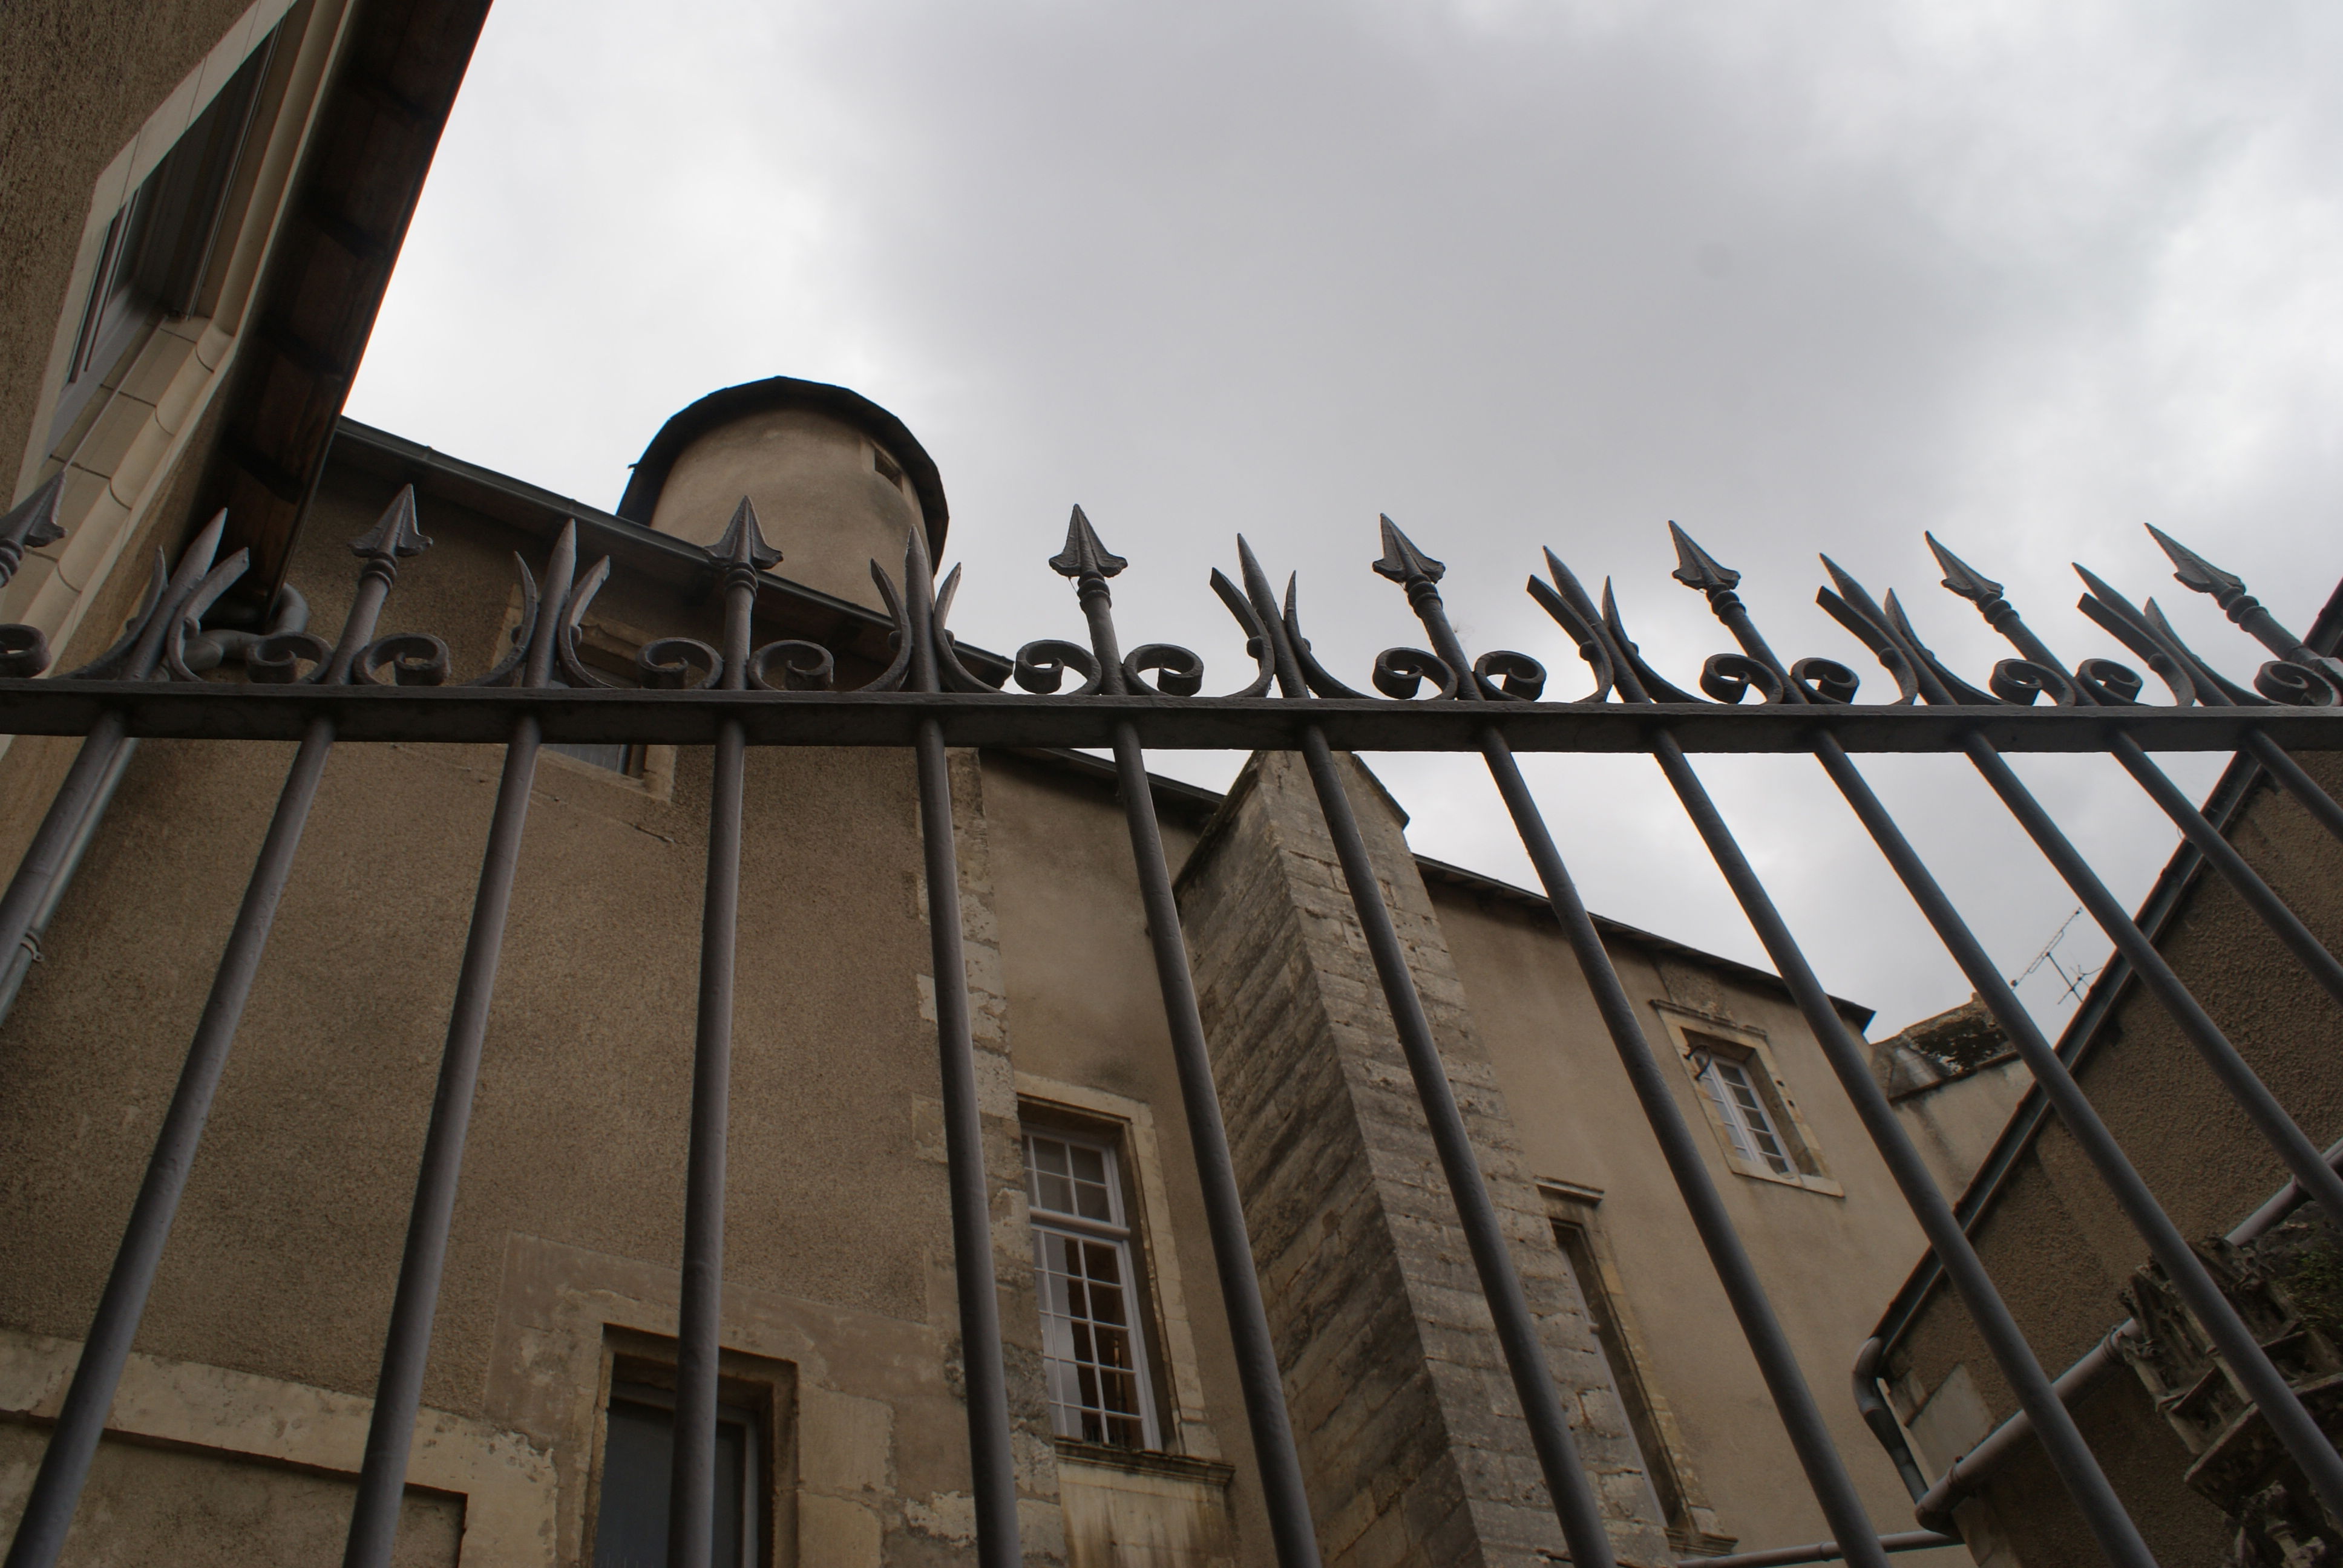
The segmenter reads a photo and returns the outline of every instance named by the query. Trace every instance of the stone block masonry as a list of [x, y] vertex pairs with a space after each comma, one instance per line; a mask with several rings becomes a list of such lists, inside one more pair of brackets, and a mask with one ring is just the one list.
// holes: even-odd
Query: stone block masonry
[[[1460, 1224], [1307, 773], [1298, 756], [1267, 752], [1252, 759], [1182, 873], [1179, 895], [1252, 1236], [1323, 1552], [1334, 1568], [1382, 1568], [1394, 1563], [1523, 1567], [1568, 1559]], [[1363, 766], [1339, 760], [1398, 930], [1623, 1563], [1672, 1563], [1656, 1505], [1590, 1324], [1544, 1212], [1403, 831], [1404, 816]]]

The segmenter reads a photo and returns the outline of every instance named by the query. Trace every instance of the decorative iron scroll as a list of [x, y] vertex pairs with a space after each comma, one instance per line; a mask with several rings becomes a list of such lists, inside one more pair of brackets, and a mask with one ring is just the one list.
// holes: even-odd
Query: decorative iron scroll
[[[1417, 705], [1469, 695], [1517, 710], [1632, 707], [1618, 680], [1624, 664], [1652, 705], [1706, 711], [1795, 706], [1873, 712], [1946, 703], [1983, 710], [2110, 709], [2146, 722], [2188, 709], [2343, 709], [2343, 663], [2312, 650], [2228, 573], [2153, 528], [2182, 585], [2207, 595], [2274, 656], [2241, 682], [2223, 674], [2181, 638], [2154, 598], [2137, 605], [2085, 567], [2079, 610], [2137, 663], [2094, 655], [2068, 664], [2027, 630], [2001, 587], [1926, 535], [1949, 591], [1969, 601], [2017, 650], [1973, 681], [1929, 648], [1896, 593], [1875, 597], [1828, 558], [1816, 602], [1883, 669], [1894, 695], [1865, 703], [1859, 673], [1835, 657], [1805, 657], [1778, 668], [1738, 649], [1710, 656], [1684, 685], [1650, 664], [1628, 628], [1612, 582], [1593, 598], [1552, 551], [1526, 590], [1562, 631], [1594, 679], [1584, 695], [1552, 702], [1547, 665], [1525, 651], [1491, 649], [1456, 669], [1436, 651], [1399, 645], [1376, 655], [1363, 690], [1325, 667], [1302, 625], [1298, 574], [1289, 576], [1278, 610], [1307, 694], [1286, 701]], [[250, 635], [206, 629], [203, 616], [245, 570], [240, 556], [210, 567], [176, 589], [158, 552], [148, 593], [116, 643], [88, 665], [48, 680], [58, 685], [130, 679], [219, 682], [217, 640], [233, 639], [247, 681], [274, 686], [441, 687], [450, 680], [446, 641], [426, 631], [392, 632], [357, 648], [339, 668], [326, 640], [297, 628]], [[1120, 658], [1120, 681], [1107, 683], [1094, 651], [1082, 641], [1038, 637], [1007, 660], [965, 658], [948, 622], [963, 575], [956, 566], [936, 588], [930, 621], [941, 691], [976, 697], [1015, 691], [1072, 702], [1126, 694], [1188, 707], [1262, 699], [1272, 684], [1267, 630], [1254, 604], [1218, 569], [1209, 584], [1237, 622], [1254, 670], [1240, 689], [1204, 697], [1205, 660], [1178, 642], [1145, 642]], [[558, 686], [689, 696], [726, 687], [724, 654], [694, 637], [663, 637], [639, 649], [628, 682], [588, 664], [580, 650], [587, 614], [611, 575], [608, 557], [583, 572], [556, 610]], [[874, 561], [871, 571], [891, 624], [890, 665], [859, 686], [840, 691], [835, 654], [816, 642], [785, 638], [749, 650], [739, 687], [755, 693], [829, 693], [841, 699], [903, 691], [910, 669], [911, 610], [890, 570]], [[27, 551], [55, 541], [54, 484], [0, 518], [0, 583]], [[469, 688], [516, 688], [542, 608], [538, 578], [516, 557], [520, 611], [503, 656]], [[1706, 594], [1721, 614], [1738, 608], [1740, 578], [1671, 522], [1678, 582]], [[1384, 517], [1374, 571], [1418, 595], [1442, 581], [1447, 570]], [[1126, 570], [1077, 507], [1053, 571], [1101, 582]], [[0, 690], [45, 674], [51, 656], [39, 628], [0, 624]], [[709, 557], [719, 572], [759, 577], [779, 559], [739, 512]], [[404, 498], [354, 549], [368, 561], [411, 556], [428, 545], [415, 529], [412, 498]], [[150, 643], [158, 654], [151, 673], [130, 674], [136, 650]]]

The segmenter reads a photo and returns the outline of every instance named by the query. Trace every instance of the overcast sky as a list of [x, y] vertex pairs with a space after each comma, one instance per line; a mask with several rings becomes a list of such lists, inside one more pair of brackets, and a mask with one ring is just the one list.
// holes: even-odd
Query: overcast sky
[[[1207, 654], [1209, 690], [1242, 684], [1233, 628], [1204, 584], [1243, 530], [1276, 574], [1301, 568], [1305, 627], [1339, 675], [1362, 688], [1377, 648], [1422, 641], [1399, 591], [1368, 572], [1382, 510], [1450, 564], [1449, 599], [1469, 645], [1532, 651], [1574, 696], [1584, 672], [1520, 588], [1550, 544], [1592, 585], [1614, 576], [1631, 628], [1680, 685], [1728, 642], [1698, 598], [1668, 580], [1672, 518], [1733, 568], [1777, 648], [1856, 663], [1874, 699], [1887, 681], [1812, 602], [1825, 550], [1878, 588], [1899, 587], [1933, 642], [1979, 682], [2000, 648], [1968, 607], [1935, 588], [1923, 528], [1997, 578], [2066, 659], [2121, 651], [2073, 612], [2077, 558], [2138, 598], [2155, 593], [2200, 648], [2241, 678], [2264, 656], [2171, 579], [2139, 525], [2153, 520], [2239, 573], [2301, 631], [2338, 578], [2336, 413], [2343, 398], [2343, 132], [2336, 13], [2312, 5], [1728, 4], [1071, 0], [627, 5], [598, 0], [497, 0], [348, 407], [352, 416], [608, 509], [661, 420], [707, 390], [777, 373], [847, 384], [901, 416], [939, 461], [952, 508], [949, 557], [969, 562], [957, 627], [988, 648], [1081, 632], [1072, 596], [1045, 566], [1076, 500], [1133, 567], [1116, 585], [1125, 641], [1182, 640]], [[1899, 1027], [1969, 992], [1810, 758], [1701, 762], [1827, 983]], [[1536, 760], [1555, 831], [1597, 910], [1755, 962], [1763, 955], [1647, 759]], [[1865, 763], [2014, 976], [2076, 905], [1963, 762], [1912, 758]], [[1476, 759], [1376, 757], [1423, 851], [1526, 883], [1529, 873]], [[2143, 894], [2175, 835], [2106, 759], [2019, 761], [2127, 901]], [[1158, 756], [1161, 770], [1219, 784], [1234, 759]], [[2023, 989], [2053, 1027], [2068, 1016], [2045, 970]], [[2079, 921], [2060, 957], [2096, 964], [2107, 944]], [[2201, 792], [2221, 759], [2189, 756], [2171, 769]]]

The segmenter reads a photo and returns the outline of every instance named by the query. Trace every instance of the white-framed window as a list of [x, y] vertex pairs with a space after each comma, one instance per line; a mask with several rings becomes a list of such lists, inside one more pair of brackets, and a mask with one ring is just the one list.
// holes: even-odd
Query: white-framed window
[[1027, 1131], [1023, 1139], [1047, 1390], [1054, 1431], [1059, 1436], [1117, 1447], [1154, 1451], [1161, 1446], [1141, 1324], [1140, 1286], [1116, 1147], [1107, 1140], [1050, 1128]]
[[1697, 1081], [1710, 1099], [1736, 1153], [1752, 1165], [1762, 1165], [1777, 1176], [1793, 1179], [1798, 1173], [1781, 1132], [1746, 1060], [1728, 1056], [1711, 1047], [1698, 1057]]
[[[1785, 1044], [1770, 1041], [1761, 1030], [1710, 1013], [1655, 1001], [1653, 1005], [1667, 1029], [1730, 1169], [1740, 1176], [1795, 1186], [1825, 1196], [1844, 1197], [1844, 1188], [1831, 1176], [1814, 1135], [1801, 1113], [1776, 1055]], [[1810, 1050], [1810, 1040], [1795, 1036], [1785, 1043], [1790, 1050]]]

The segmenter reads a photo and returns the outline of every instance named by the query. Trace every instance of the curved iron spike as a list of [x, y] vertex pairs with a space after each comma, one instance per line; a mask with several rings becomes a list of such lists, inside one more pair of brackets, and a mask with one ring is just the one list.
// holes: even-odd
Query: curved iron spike
[[1436, 583], [1445, 575], [1445, 564], [1423, 553], [1386, 514], [1379, 517], [1383, 556], [1372, 564], [1373, 571], [1390, 580], [1404, 585], [1419, 582]]
[[1543, 552], [1554, 581], [1550, 583], [1533, 575], [1524, 584], [1533, 599], [1575, 641], [1580, 658], [1587, 665], [1597, 684], [1593, 693], [1576, 700], [1581, 704], [1604, 702], [1616, 687], [1616, 667], [1597, 620], [1583, 613], [1557, 585], [1564, 585], [1583, 602], [1584, 595], [1574, 576], [1549, 548]]
[[955, 565], [937, 591], [932, 618], [935, 654], [941, 688], [946, 690], [979, 694], [997, 692], [1001, 689], [1002, 681], [990, 681], [966, 668], [957, 657], [956, 641], [945, 624], [962, 574], [961, 565]]
[[1885, 706], [1906, 706], [1919, 702], [1923, 695], [1915, 667], [1885, 627], [1865, 615], [1845, 598], [1829, 588], [1818, 589], [1815, 602], [1838, 623], [1867, 647], [1898, 686], [1899, 698]]
[[585, 689], [618, 689], [620, 683], [608, 679], [581, 660], [578, 651], [584, 615], [610, 577], [611, 560], [606, 555], [576, 581], [558, 629], [557, 657], [560, 672], [571, 686]]
[[1706, 706], [1703, 699], [1670, 683], [1642, 658], [1638, 646], [1628, 634], [1617, 608], [1612, 582], [1605, 578], [1601, 603], [1602, 624], [1608, 630], [1617, 655], [1633, 671], [1653, 702]]
[[488, 672], [466, 685], [485, 688], [512, 684], [527, 662], [535, 636], [540, 608], [538, 586], [526, 560], [517, 551], [513, 558], [518, 573], [523, 602], [520, 618], [512, 631], [511, 648]]
[[906, 603], [885, 568], [874, 558], [870, 563], [870, 574], [895, 626], [889, 638], [894, 648], [890, 665], [861, 689], [871, 691], [900, 690], [909, 674], [913, 657], [912, 627]]
[[2000, 706], [2000, 699], [1966, 682], [1937, 657], [1922, 642], [1894, 590], [1887, 592], [1885, 605], [1889, 625], [1906, 648], [1941, 682], [1954, 702], [1963, 705]]
[[198, 681], [202, 677], [187, 668], [184, 661], [186, 639], [190, 633], [200, 631], [200, 618], [245, 573], [249, 564], [249, 549], [240, 549], [211, 569], [180, 606], [163, 641], [164, 662], [168, 679], [182, 681]]
[[1325, 699], [1364, 699], [1367, 694], [1351, 689], [1335, 678], [1314, 658], [1309, 641], [1301, 631], [1298, 619], [1298, 573], [1290, 574], [1282, 608], [1282, 619], [1302, 675], [1310, 694]]
[[1734, 590], [1741, 579], [1741, 574], [1716, 562], [1673, 519], [1666, 524], [1678, 554], [1679, 565], [1670, 576], [1689, 588], [1706, 592], [1725, 592]]
[[1057, 574], [1071, 578], [1092, 577], [1104, 579], [1120, 574], [1128, 566], [1128, 560], [1105, 549], [1081, 507], [1076, 504], [1071, 509], [1065, 545], [1061, 551], [1047, 562]]
[[1230, 699], [1253, 699], [1264, 695], [1275, 678], [1274, 657], [1269, 632], [1242, 591], [1216, 567], [1211, 573], [1210, 585], [1246, 633], [1245, 652], [1256, 660], [1257, 678], [1244, 689], [1226, 695]]
[[2207, 698], [2208, 684], [2196, 668], [2194, 658], [2182, 648], [2167, 641], [2127, 598], [2078, 563], [2069, 563], [2091, 590], [2077, 601], [2078, 609], [2142, 659], [2175, 694], [2176, 706], [2190, 706], [2200, 700], [2223, 705], [2217, 695]]
[[2161, 641], [2184, 657], [2188, 669], [2197, 678], [2201, 699], [2209, 702], [2213, 699], [2201, 695], [2208, 688], [2231, 706], [2250, 707], [2270, 705], [2266, 699], [2230, 681], [2194, 652], [2175, 629], [2153, 597], [2142, 607], [2142, 618]]

